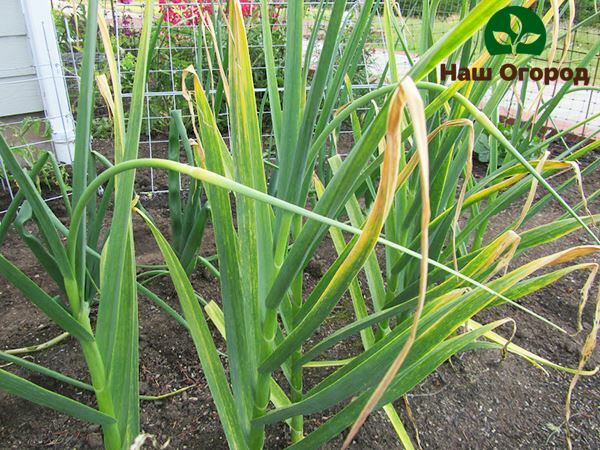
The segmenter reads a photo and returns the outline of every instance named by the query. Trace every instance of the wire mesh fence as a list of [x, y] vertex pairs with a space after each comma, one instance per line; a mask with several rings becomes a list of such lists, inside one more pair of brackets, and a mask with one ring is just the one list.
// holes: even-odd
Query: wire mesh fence
[[[141, 157], [167, 157], [169, 111], [181, 109], [189, 120], [187, 104], [182, 95], [182, 71], [192, 63], [204, 81], [216, 89], [220, 78], [219, 65], [207, 57], [207, 52], [221, 38], [202, 21], [202, 15], [212, 3], [204, 0], [170, 1], [161, 0], [155, 15], [164, 17], [159, 39], [149, 70], [145, 100], [145, 115], [139, 153]], [[145, 2], [132, 0], [103, 0], [101, 4], [101, 12], [107, 21], [116, 52], [125, 102], [130, 98], [142, 19]], [[72, 2], [53, 0], [55, 22], [62, 55], [65, 78], [75, 111], [78, 86], [78, 75], [85, 19], [85, 1], [74, 7]], [[273, 135], [268, 126], [269, 109], [261, 28], [260, 3], [255, 1], [242, 2], [246, 20], [257, 102], [264, 125], [262, 131], [265, 147], [265, 157], [269, 158]], [[370, 33], [365, 38], [365, 51], [351, 81], [351, 96], [358, 97], [377, 87], [388, 60], [384, 39], [382, 9], [378, 9], [371, 23]], [[406, 73], [422, 51], [422, 2], [418, 0], [402, 0], [397, 3], [402, 13], [402, 31], [406, 35], [409, 48], [396, 49], [399, 75]], [[580, 90], [566, 97], [548, 125], [551, 128], [566, 129], [600, 111], [600, 92], [593, 90]], [[273, 51], [281, 89], [284, 75], [286, 1], [271, 1], [268, 8], [273, 34]], [[314, 70], [318, 61], [319, 44], [324, 38], [328, 13], [334, 1], [305, 1], [305, 48], [309, 47], [309, 37], [322, 7], [324, 14], [307, 70]], [[600, 23], [579, 28], [574, 34], [563, 64], [574, 67], [579, 63], [599, 37]], [[111, 136], [112, 130], [107, 110], [98, 94], [94, 122], [92, 148], [112, 157]], [[461, 0], [442, 0], [435, 11], [432, 38], [433, 43], [460, 21]], [[149, 169], [140, 173], [139, 191], [152, 194], [165, 192], [168, 178]], [[513, 90], [502, 102], [500, 114], [508, 120], [516, 114], [519, 100], [525, 103], [533, 101], [537, 94], [534, 84], [520, 100]], [[352, 29], [356, 15], [363, 1], [348, 1], [343, 33]], [[600, 131], [600, 118], [571, 131], [575, 134], [592, 138]], [[600, 86], [600, 56], [596, 55], [589, 67], [593, 86]], [[0, 189], [10, 196], [15, 189], [6, 173], [0, 173]], [[224, 103], [218, 112], [219, 125], [226, 131], [229, 117]], [[544, 98], [549, 99], [560, 87], [559, 81], [545, 89]], [[338, 140], [352, 140], [351, 127], [343, 127]], [[104, 57], [99, 47], [97, 59], [99, 72], [106, 69]], [[40, 141], [22, 143], [24, 149], [33, 149], [45, 143]], [[339, 107], [349, 98], [345, 90], [339, 97]], [[0, 132], [6, 133], [6, 129], [16, 124], [0, 125]], [[337, 142], [330, 142], [332, 151], [336, 151]], [[39, 118], [40, 122], [47, 123], [47, 118]]]

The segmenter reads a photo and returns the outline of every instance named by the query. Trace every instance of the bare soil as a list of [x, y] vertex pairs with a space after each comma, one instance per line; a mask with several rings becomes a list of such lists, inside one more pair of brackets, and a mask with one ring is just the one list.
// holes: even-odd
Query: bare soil
[[[564, 400], [571, 377], [556, 371], [543, 372], [512, 354], [503, 359], [497, 350], [463, 353], [443, 365], [408, 396], [421, 447], [437, 449], [535, 449], [564, 447]], [[169, 448], [224, 449], [227, 445], [192, 342], [182, 328], [142, 296], [139, 303], [141, 394], [157, 395], [187, 386], [193, 386], [182, 394], [157, 401], [141, 401], [141, 426], [143, 431], [155, 435], [160, 445], [169, 441]], [[102, 440], [99, 428], [0, 392], [0, 448], [28, 449], [39, 448], [101, 448]], [[0, 348], [7, 349], [42, 343], [62, 332], [11, 286], [0, 280]], [[544, 324], [510, 306], [503, 306], [479, 315], [482, 322], [509, 316], [515, 319], [518, 327], [515, 343], [563, 365], [576, 366], [584, 334], [573, 337], [559, 334]], [[579, 292], [588, 274], [576, 273], [525, 299], [522, 303], [571, 332], [575, 331]], [[574, 449], [600, 448], [600, 377], [582, 378], [574, 394], [571, 425]], [[27, 356], [33, 361], [82, 380], [88, 380], [84, 362], [76, 340], [68, 339], [53, 348]], [[377, 412], [370, 417], [354, 443], [356, 449], [389, 449], [401, 446], [383, 413]], [[1, 252], [51, 292], [52, 284], [16, 234], [12, 233]], [[7, 369], [48, 388], [93, 405], [93, 396], [86, 392], [12, 366]], [[316, 284], [336, 255], [331, 243], [326, 240], [305, 272], [306, 291]], [[162, 259], [147, 229], [135, 219], [136, 248], [139, 264], [161, 263]], [[519, 263], [591, 241], [584, 233], [575, 233], [559, 241], [531, 251], [520, 258]], [[193, 285], [205, 299], [219, 301], [219, 282], [203, 267], [193, 273]], [[346, 296], [313, 338], [326, 335], [351, 319], [353, 310]], [[143, 202], [162, 230], [168, 235], [168, 214], [163, 196], [156, 196]], [[268, 428], [266, 448], [277, 449], [289, 444], [289, 433], [284, 425]], [[150, 288], [178, 310], [174, 289], [166, 279], [153, 281]], [[527, 228], [551, 221], [564, 213], [559, 206], [552, 202]], [[491, 233], [500, 231], [519, 215], [519, 205], [506, 211], [491, 224]], [[361, 343], [354, 339], [334, 347], [328, 356], [342, 358], [357, 352]], [[306, 421], [307, 433], [336, 413], [332, 410], [309, 417]], [[600, 188], [600, 174], [596, 171], [585, 179], [585, 191], [590, 194]], [[328, 373], [325, 369], [308, 369], [306, 387], [310, 387]], [[210, 227], [202, 244], [202, 255], [212, 255], [216, 251]], [[398, 401], [397, 406], [410, 433], [416, 436], [404, 402]], [[589, 331], [595, 305], [591, 301], [585, 312], [584, 328]], [[581, 200], [575, 188], [565, 195], [571, 205]], [[215, 330], [213, 334], [219, 348], [224, 351], [226, 346]], [[600, 156], [598, 152], [581, 161], [584, 166]], [[600, 201], [589, 205], [593, 213], [600, 213]], [[589, 366], [599, 365], [600, 357], [597, 350]], [[341, 441], [339, 437], [326, 448], [339, 448]], [[557, 177], [551, 183], [557, 185], [565, 178]], [[589, 298], [596, 299], [597, 284]], [[142, 172], [140, 184], [148, 181]], [[511, 333], [507, 327], [501, 334]]]

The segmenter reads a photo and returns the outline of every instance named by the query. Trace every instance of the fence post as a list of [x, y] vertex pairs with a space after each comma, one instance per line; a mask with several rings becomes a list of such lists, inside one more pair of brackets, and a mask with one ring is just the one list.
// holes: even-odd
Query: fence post
[[50, 2], [35, 0], [21, 0], [24, 15], [27, 27], [31, 50], [42, 97], [46, 116], [51, 128], [55, 154], [59, 162], [72, 163], [75, 134], [74, 122], [64, 78], [62, 66], [62, 61], [56, 37]]

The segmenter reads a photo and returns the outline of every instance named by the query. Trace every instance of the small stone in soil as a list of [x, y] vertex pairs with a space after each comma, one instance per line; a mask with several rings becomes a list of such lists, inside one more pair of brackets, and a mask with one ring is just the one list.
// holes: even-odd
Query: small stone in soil
[[103, 447], [103, 440], [101, 434], [97, 433], [89, 433], [86, 438], [86, 442], [88, 446], [94, 449]]

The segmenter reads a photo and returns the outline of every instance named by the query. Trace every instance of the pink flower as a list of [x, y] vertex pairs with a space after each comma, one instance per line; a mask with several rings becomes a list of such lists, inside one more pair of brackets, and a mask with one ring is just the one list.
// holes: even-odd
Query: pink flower
[[123, 16], [121, 23], [123, 30], [123, 34], [126, 36], [131, 36], [134, 34], [133, 21], [130, 14], [126, 13]]
[[202, 10], [211, 13], [212, 9], [210, 4], [210, 0], [159, 0], [160, 8], [161, 13], [165, 13], [165, 20], [172, 25], [178, 25], [181, 21], [185, 25], [189, 26], [198, 24], [200, 19], [200, 9], [197, 4], [200, 4]]
[[[166, 21], [172, 25], [176, 25], [180, 23], [187, 26], [196, 25], [200, 22], [201, 11], [212, 15], [212, 4], [211, 0], [159, 0], [160, 10], [164, 15]], [[256, 9], [251, 0], [240, 0], [241, 7], [243, 16], [248, 16]], [[214, 0], [216, 3], [220, 0]]]
[[169, 7], [166, 11], [165, 16], [165, 20], [169, 23], [173, 25], [177, 25], [181, 20], [181, 15], [177, 13], [174, 9], [170, 8]]
[[241, 7], [243, 16], [247, 16], [251, 14], [254, 7], [250, 2], [249, 0], [240, 0]]

